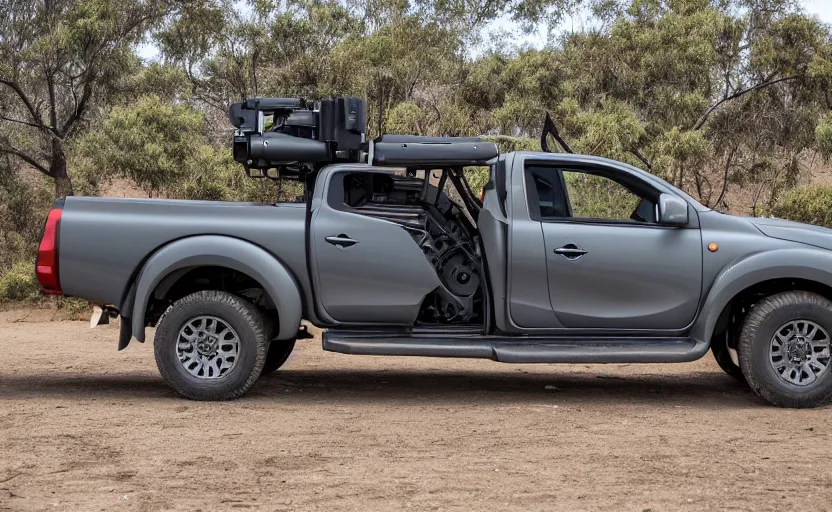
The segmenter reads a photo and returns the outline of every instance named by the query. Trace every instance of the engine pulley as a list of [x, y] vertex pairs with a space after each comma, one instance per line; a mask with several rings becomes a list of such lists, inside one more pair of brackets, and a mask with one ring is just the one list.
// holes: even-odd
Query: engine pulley
[[450, 292], [456, 295], [467, 297], [473, 295], [479, 287], [480, 283], [480, 278], [477, 273], [476, 268], [463, 253], [458, 253], [447, 260], [442, 267], [441, 276], [442, 282]]

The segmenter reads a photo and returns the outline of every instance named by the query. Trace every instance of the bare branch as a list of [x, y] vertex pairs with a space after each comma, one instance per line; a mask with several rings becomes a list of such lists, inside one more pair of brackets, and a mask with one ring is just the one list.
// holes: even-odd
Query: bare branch
[[694, 170], [694, 183], [696, 187], [698, 199], [702, 202], [707, 205], [708, 201], [704, 200], [703, 187], [703, 177], [698, 170]]
[[72, 113], [62, 125], [58, 134], [60, 137], [64, 137], [68, 136], [74, 125], [84, 113], [88, 102], [91, 98], [93, 89], [92, 84], [92, 79], [89, 79], [85, 82], [81, 98], [76, 104]]
[[9, 154], [16, 156], [49, 177], [50, 175], [49, 170], [44, 166], [38, 162], [35, 158], [23, 152], [10, 147], [0, 147], [0, 153], [4, 153]]
[[28, 97], [16, 81], [0, 78], [0, 83], [5, 85], [12, 89], [18, 96], [26, 107], [32, 117], [33, 120], [40, 125], [44, 124], [39, 114]]
[[6, 116], [0, 115], [0, 120], [2, 120], [23, 125], [39, 129], [44, 128], [40, 125], [26, 121], [21, 120], [12, 118]]
[[731, 150], [729, 154], [724, 168], [724, 172], [722, 189], [714, 205], [714, 206], [718, 207], [723, 200], [726, 192], [730, 168], [732, 161], [739, 146], [735, 145]]
[[652, 172], [653, 170], [651, 162], [636, 148], [634, 148], [630, 150], [631, 155], [632, 154], [642, 162], [647, 167], [648, 171]]
[[705, 123], [711, 114], [724, 103], [731, 101], [751, 92], [757, 91], [782, 82], [793, 80], [800, 78], [800, 75], [790, 75], [792, 76], [782, 77], [778, 79], [765, 81], [748, 88], [744, 89], [724, 98], [710, 107], [698, 120], [692, 129], [693, 131], [700, 129]]
[[57, 120], [57, 102], [55, 90], [55, 86], [51, 70], [45, 69], [44, 72], [45, 73], [49, 98], [49, 125], [52, 131], [56, 131], [58, 129]]

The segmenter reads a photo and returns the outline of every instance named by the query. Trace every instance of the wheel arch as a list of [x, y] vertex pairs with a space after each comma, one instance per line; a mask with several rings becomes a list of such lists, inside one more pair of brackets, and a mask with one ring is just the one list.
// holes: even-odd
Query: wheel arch
[[832, 252], [810, 247], [803, 247], [757, 253], [730, 264], [718, 275], [709, 291], [702, 308], [702, 312], [695, 322], [691, 332], [692, 338], [705, 341], [709, 344], [715, 335], [723, 332], [731, 323], [732, 313], [744, 308], [743, 317], [749, 307], [763, 298], [781, 292], [795, 290], [803, 290], [813, 292], [832, 300]]
[[131, 328], [128, 334], [141, 342], [145, 341], [145, 321], [148, 304], [162, 287], [161, 291], [166, 293], [183, 277], [194, 270], [203, 267], [217, 267], [240, 273], [259, 284], [275, 307], [279, 326], [275, 339], [291, 339], [297, 333], [303, 313], [303, 309], [300, 290], [296, 280], [289, 270], [274, 256], [257, 245], [233, 237], [213, 235], [202, 235], [176, 240], [160, 248], [149, 257], [139, 272], [122, 310], [122, 316], [129, 311]]

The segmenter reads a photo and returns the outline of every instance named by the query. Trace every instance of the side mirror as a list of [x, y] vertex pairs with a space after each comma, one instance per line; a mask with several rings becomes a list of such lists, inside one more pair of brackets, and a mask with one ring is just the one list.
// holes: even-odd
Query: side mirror
[[659, 198], [658, 205], [658, 223], [663, 225], [676, 226], [686, 226], [689, 222], [689, 206], [687, 202], [677, 196], [666, 193], [662, 193]]

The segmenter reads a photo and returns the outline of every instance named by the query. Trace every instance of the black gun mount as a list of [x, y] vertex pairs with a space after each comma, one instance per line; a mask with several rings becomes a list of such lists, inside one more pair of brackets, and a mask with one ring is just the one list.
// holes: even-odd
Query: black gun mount
[[366, 110], [363, 100], [353, 97], [338, 97], [310, 104], [299, 98], [255, 98], [233, 104], [229, 109], [229, 119], [236, 128], [233, 147], [234, 160], [243, 165], [250, 177], [286, 177], [300, 179], [311, 175], [325, 165], [337, 162], [358, 162], [409, 168], [445, 168], [484, 164], [499, 155], [496, 144], [476, 138], [426, 137], [407, 135], [384, 135], [372, 142], [366, 141]]
[[325, 100], [311, 104], [297, 98], [255, 98], [232, 104], [229, 110], [229, 119], [237, 129], [234, 136], [233, 152], [235, 161], [241, 163], [250, 176], [262, 176], [264, 171], [276, 169], [279, 174], [298, 175], [313, 172], [325, 164], [340, 161], [360, 161], [362, 148], [365, 144], [366, 113], [363, 101], [359, 98], [345, 97]]

